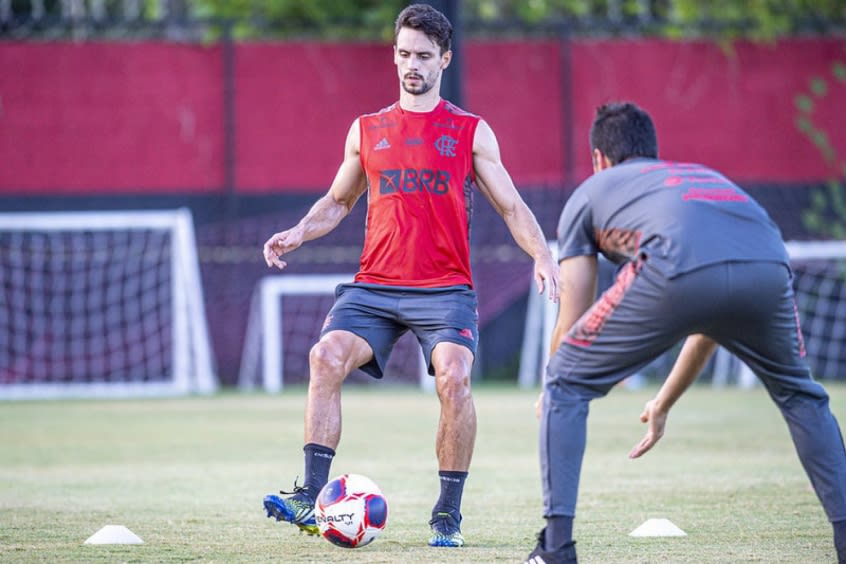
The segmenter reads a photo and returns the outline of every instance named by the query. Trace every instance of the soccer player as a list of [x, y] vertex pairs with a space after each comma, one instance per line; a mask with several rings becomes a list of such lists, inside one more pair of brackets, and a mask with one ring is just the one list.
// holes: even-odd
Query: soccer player
[[326, 195], [319, 199], [296, 226], [271, 236], [262, 249], [268, 266], [286, 267], [283, 255], [335, 228], [365, 192], [368, 205], [364, 246], [354, 283], [340, 285], [318, 342], [310, 351], [310, 377], [305, 418], [305, 483], [282, 495], [267, 495], [263, 503], [268, 516], [290, 522], [312, 535], [317, 532], [313, 512], [315, 497], [326, 483], [341, 433], [341, 385], [355, 367], [380, 379], [393, 346], [404, 332], [412, 331], [422, 346], [429, 374], [433, 375], [441, 409], [435, 445], [439, 468], [440, 495], [431, 513], [431, 546], [460, 547], [465, 543], [461, 533], [461, 500], [475, 441], [477, 420], [469, 382], [478, 340], [477, 300], [471, 275], [469, 241], [474, 186], [491, 202], [519, 246], [534, 259], [533, 275], [539, 292], [548, 291], [551, 300], [557, 300], [557, 269], [541, 229], [504, 168], [495, 135], [486, 122], [439, 97], [442, 74], [450, 63], [452, 26], [443, 14], [424, 3], [406, 7], [396, 19], [394, 53], [400, 88], [399, 101], [378, 112], [358, 117], [348, 131], [342, 163]]
[[[662, 437], [670, 408], [701, 370], [720, 343], [754, 370], [785, 419], [802, 464], [834, 528], [834, 541], [841, 564], [846, 556], [846, 450], [825, 389], [813, 379], [803, 357], [805, 352], [794, 299], [788, 256], [778, 229], [758, 203], [725, 176], [701, 165], [658, 160], [657, 139], [651, 116], [631, 102], [599, 106], [589, 134], [594, 173], [568, 198], [558, 225], [561, 297], [541, 400], [540, 459], [545, 525], [528, 560], [531, 564], [577, 562], [572, 532], [582, 460], [586, 444], [586, 423], [590, 400], [600, 397], [685, 337], [684, 345], [664, 384], [639, 417], [649, 427], [644, 439], [629, 452], [630, 459], [643, 455]], [[620, 266], [615, 283], [594, 302], [598, 252]]]

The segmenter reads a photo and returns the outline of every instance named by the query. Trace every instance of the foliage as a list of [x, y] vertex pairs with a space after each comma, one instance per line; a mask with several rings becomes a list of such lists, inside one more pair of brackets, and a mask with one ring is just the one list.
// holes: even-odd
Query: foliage
[[[840, 0], [439, 0], [429, 2], [437, 6], [452, 6], [459, 15], [465, 34], [509, 34], [534, 35], [564, 31], [583, 36], [617, 34], [658, 36], [676, 38], [711, 37], [726, 43], [734, 39], [772, 40], [796, 33], [842, 33], [846, 27], [846, 2]], [[229, 32], [237, 39], [309, 37], [327, 40], [391, 40], [395, 16], [410, 1], [406, 0], [133, 0], [100, 0], [96, 2], [53, 0], [9, 0], [10, 18], [28, 30], [34, 22], [37, 28], [48, 22], [83, 30], [93, 22], [96, 29], [108, 24], [132, 23], [137, 34], [138, 24], [185, 26], [193, 38], [198, 33], [211, 40]]]
[[843, 184], [846, 177], [846, 157], [841, 157], [832, 143], [826, 131], [814, 123], [814, 111], [817, 102], [831, 96], [846, 96], [846, 61], [835, 61], [830, 68], [830, 77], [814, 76], [809, 81], [807, 91], [799, 94], [795, 97], [795, 103], [799, 113], [795, 122], [797, 127], [814, 145], [819, 151], [829, 168], [830, 176], [824, 189], [813, 189], [810, 199], [810, 207], [803, 211], [802, 220], [805, 227], [809, 232], [829, 238], [840, 239], [846, 238], [846, 189]]
[[[520, 28], [527, 34], [562, 28], [581, 34], [612, 33], [638, 33], [679, 38], [711, 36], [722, 40], [741, 38], [769, 40], [799, 32], [823, 32], [846, 25], [846, 3], [838, 0], [666, 0], [444, 0], [459, 2], [459, 11], [469, 33], [489, 32], [494, 29]], [[196, 16], [237, 20], [235, 37], [278, 36], [287, 37], [304, 35], [332, 39], [391, 39], [394, 17], [408, 2], [401, 0], [347, 0], [340, 2], [329, 0], [194, 0], [191, 5]]]
[[333, 0], [313, 0], [306, 2], [299, 0], [195, 0], [192, 4], [194, 16], [201, 18], [209, 18], [234, 22], [233, 35], [236, 39], [255, 37], [317, 37], [330, 40], [366, 39], [389, 40], [393, 37], [393, 23], [397, 15], [408, 3], [402, 0], [347, 0], [340, 2]]
[[672, 33], [681, 36], [689, 35], [690, 27], [699, 24], [704, 30], [706, 36], [715, 34], [722, 39], [745, 38], [755, 40], [771, 40], [800, 31], [825, 30], [831, 23], [838, 22], [842, 25], [846, 16], [846, 7], [836, 0], [748, 0], [741, 2], [734, 0], [670, 0], [663, 3], [667, 5], [666, 15], [671, 25]]

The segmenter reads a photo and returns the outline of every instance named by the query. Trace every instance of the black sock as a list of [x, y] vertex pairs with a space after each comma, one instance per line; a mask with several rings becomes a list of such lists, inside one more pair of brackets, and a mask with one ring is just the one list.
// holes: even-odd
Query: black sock
[[846, 520], [845, 520], [832, 523], [834, 531], [834, 542], [837, 554], [839, 564], [846, 564]]
[[303, 449], [305, 454], [305, 486], [312, 498], [316, 498], [321, 489], [328, 481], [332, 460], [335, 455], [335, 451], [331, 448], [313, 443], [305, 444]]
[[461, 519], [460, 509], [464, 485], [468, 472], [450, 471], [439, 471], [440, 487], [440, 496], [436, 503], [432, 513], [433, 517], [438, 513], [450, 513], [459, 524]]
[[547, 518], [544, 549], [548, 551], [556, 551], [563, 547], [568, 543], [572, 542], [573, 516], [554, 516]]

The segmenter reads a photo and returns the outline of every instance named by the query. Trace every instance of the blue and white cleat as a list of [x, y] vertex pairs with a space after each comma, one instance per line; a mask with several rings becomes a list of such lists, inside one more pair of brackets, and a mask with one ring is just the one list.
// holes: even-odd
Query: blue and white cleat
[[308, 488], [300, 487], [295, 484], [293, 492], [280, 491], [280, 494], [291, 496], [286, 498], [273, 494], [265, 496], [263, 503], [268, 518], [274, 518], [278, 521], [286, 521], [297, 526], [302, 531], [310, 535], [320, 535], [314, 516], [314, 501], [308, 493]]
[[432, 530], [432, 535], [427, 544], [433, 547], [462, 547], [466, 543], [460, 531], [460, 521], [457, 521], [450, 513], [442, 512], [438, 512], [429, 523]]

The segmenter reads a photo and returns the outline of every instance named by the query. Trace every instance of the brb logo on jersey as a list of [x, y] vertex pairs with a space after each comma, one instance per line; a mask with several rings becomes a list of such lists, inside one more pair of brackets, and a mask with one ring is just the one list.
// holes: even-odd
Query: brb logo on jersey
[[380, 194], [389, 194], [397, 192], [421, 192], [425, 191], [434, 194], [440, 195], [448, 192], [450, 176], [449, 172], [429, 169], [412, 169], [397, 169], [380, 171]]

